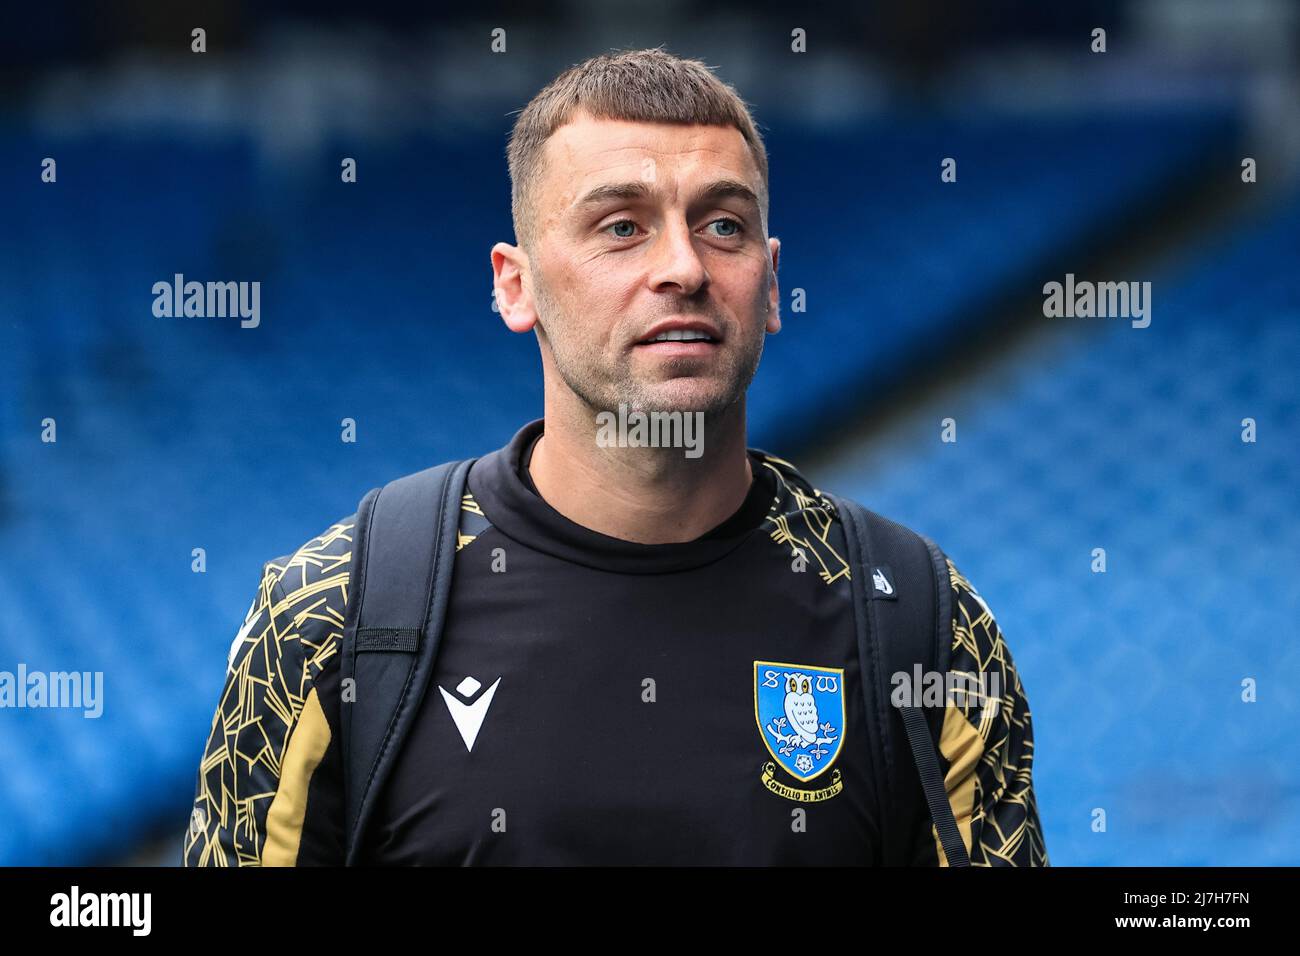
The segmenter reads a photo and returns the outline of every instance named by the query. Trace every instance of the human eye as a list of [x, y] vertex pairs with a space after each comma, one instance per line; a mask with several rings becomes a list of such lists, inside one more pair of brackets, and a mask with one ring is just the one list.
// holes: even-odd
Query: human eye
[[726, 228], [721, 232], [715, 232], [713, 235], [719, 238], [732, 238], [741, 235], [744, 231], [744, 224], [735, 218], [729, 217], [720, 217], [711, 221], [707, 226], [713, 226], [722, 225]]
[[[635, 222], [627, 218], [623, 218], [609, 224], [601, 230], [607, 233], [618, 239], [629, 239], [635, 237], [636, 233], [636, 226]], [[610, 230], [616, 230], [612, 233], [609, 233]], [[628, 227], [626, 230], [622, 227]]]

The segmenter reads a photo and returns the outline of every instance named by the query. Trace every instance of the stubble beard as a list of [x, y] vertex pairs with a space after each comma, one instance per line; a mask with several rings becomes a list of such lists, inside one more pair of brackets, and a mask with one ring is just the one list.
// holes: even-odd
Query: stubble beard
[[587, 339], [566, 333], [577, 326], [564, 316], [542, 282], [535, 279], [534, 284], [541, 334], [549, 348], [555, 368], [567, 387], [587, 406], [593, 418], [599, 412], [617, 413], [621, 403], [628, 411], [657, 412], [703, 412], [706, 421], [719, 420], [741, 400], [755, 376], [763, 349], [764, 337], [760, 334], [755, 345], [743, 354], [730, 347], [714, 362], [722, 367], [718, 373], [707, 378], [686, 377], [687, 371], [698, 363], [692, 359], [664, 362], [666, 366], [680, 365], [683, 377], [647, 383], [634, 374], [632, 352], [621, 351], [611, 366], [604, 354]]

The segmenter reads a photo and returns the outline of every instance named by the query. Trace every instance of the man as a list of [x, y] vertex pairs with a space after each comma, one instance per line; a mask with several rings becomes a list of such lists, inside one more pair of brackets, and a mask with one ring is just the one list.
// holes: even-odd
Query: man
[[[378, 864], [768, 864], [947, 863], [918, 784], [904, 821], [883, 818], [868, 744], [879, 729], [866, 717], [843, 528], [833, 504], [788, 462], [746, 446], [745, 398], [768, 334], [779, 332], [778, 239], [769, 237], [766, 151], [743, 102], [702, 64], [655, 49], [598, 56], [555, 78], [517, 118], [508, 151], [517, 244], [492, 249], [497, 303], [507, 328], [537, 335], [544, 372], [544, 417], [523, 426], [508, 445], [475, 461], [463, 500], [450, 603], [431, 682], [380, 795], [358, 860]], [[184, 854], [186, 865], [331, 864], [344, 861], [340, 661], [356, 515], [264, 567], [261, 588], [231, 649], [226, 682], [202, 763]], [[1033, 743], [1028, 703], [993, 615], [951, 562], [952, 671], [993, 674], [998, 707], [989, 719], [972, 706], [948, 703], [939, 740], [947, 797], [973, 865], [1047, 865], [1031, 781]], [[628, 439], [627, 421], [656, 414], [679, 425], [676, 446]], [[905, 852], [891, 861], [882, 850], [886, 834]]]

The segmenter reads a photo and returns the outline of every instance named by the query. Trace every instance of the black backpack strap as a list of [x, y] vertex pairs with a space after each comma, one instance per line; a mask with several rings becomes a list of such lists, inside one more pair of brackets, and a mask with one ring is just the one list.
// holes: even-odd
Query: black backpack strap
[[341, 714], [347, 865], [357, 862], [363, 834], [378, 795], [428, 687], [449, 599], [462, 496], [472, 459], [445, 463], [395, 480], [368, 493], [360, 504], [353, 543], [350, 580], [353, 591], [346, 610], [341, 665], [344, 695]]
[[946, 557], [933, 541], [846, 498], [825, 493], [841, 516], [850, 563], [864, 696], [868, 717], [880, 730], [884, 782], [882, 803], [885, 819], [882, 828], [884, 862], [909, 862], [909, 835], [889, 822], [911, 820], [906, 804], [915, 798], [915, 781], [894, 747], [900, 725], [906, 735], [920, 785], [949, 866], [970, 866], [969, 858], [947, 796], [936, 748], [945, 710], [915, 706], [889, 707], [893, 675], [902, 671], [913, 676], [918, 665], [924, 673], [939, 672], [951, 655], [951, 596]]

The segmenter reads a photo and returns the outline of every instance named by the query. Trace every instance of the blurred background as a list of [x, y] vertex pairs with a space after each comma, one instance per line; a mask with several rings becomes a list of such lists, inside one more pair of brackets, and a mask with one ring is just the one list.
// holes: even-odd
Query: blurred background
[[[564, 67], [611, 48], [657, 46], [706, 61], [750, 103], [770, 150], [773, 234], [782, 238], [783, 332], [769, 340], [749, 398], [750, 444], [794, 461], [811, 480], [935, 538], [979, 589], [1000, 622], [1033, 708], [1036, 794], [1053, 865], [1293, 864], [1300, 860], [1300, 640], [1300, 388], [1300, 6], [1287, 0], [1113, 0], [869, 3], [831, 11], [779, 2], [494, 4], [490, 11], [338, 2], [50, 3], [7, 8], [0, 57], [0, 671], [103, 671], [104, 711], [96, 720], [77, 710], [0, 709], [0, 864], [176, 863], [228, 652], [266, 562], [348, 516], [369, 488], [429, 464], [492, 451], [543, 409], [536, 339], [509, 334], [491, 308], [490, 244], [512, 238], [504, 145], [515, 112]], [[186, 278], [261, 281], [261, 320], [154, 317], [152, 285]], [[1077, 279], [1152, 282], [1150, 320], [1044, 317], [1043, 284]], [[340, 182], [342, 158], [357, 159], [357, 183]], [[340, 442], [342, 419], [356, 420], [356, 443]], [[206, 53], [191, 52], [193, 28], [206, 30]], [[940, 181], [944, 159], [956, 159], [956, 182]], [[57, 160], [57, 182], [42, 182], [44, 159]]]

